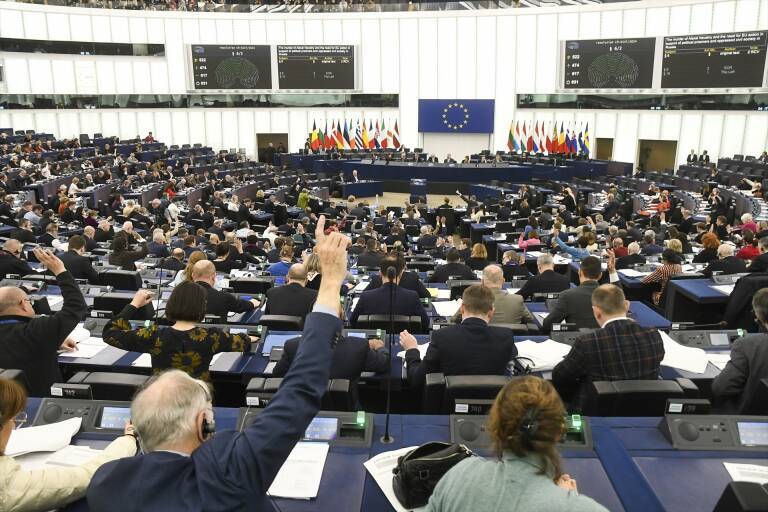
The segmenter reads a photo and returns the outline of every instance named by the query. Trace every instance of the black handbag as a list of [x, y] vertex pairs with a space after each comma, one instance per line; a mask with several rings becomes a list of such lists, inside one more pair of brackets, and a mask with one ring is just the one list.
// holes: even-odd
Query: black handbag
[[430, 442], [419, 447], [398, 458], [397, 465], [393, 470], [393, 486], [395, 494], [401, 504], [408, 509], [418, 508], [426, 505], [437, 484], [444, 474], [454, 466], [463, 460], [474, 455], [467, 447], [463, 445], [438, 442]]

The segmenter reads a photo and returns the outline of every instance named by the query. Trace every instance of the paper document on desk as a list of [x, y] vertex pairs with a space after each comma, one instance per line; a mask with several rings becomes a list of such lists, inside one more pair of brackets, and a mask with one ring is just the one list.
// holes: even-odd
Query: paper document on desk
[[370, 282], [370, 281], [365, 280], [367, 281], [362, 281], [357, 284], [351, 291], [352, 292], [356, 292], [360, 293], [364, 291], [369, 286]]
[[758, 483], [762, 485], [768, 483], [768, 466], [752, 464], [744, 464], [724, 462], [723, 464], [733, 481]]
[[63, 304], [64, 300], [62, 296], [56, 296], [48, 295], [46, 297], [49, 307], [53, 310], [60, 310]]
[[462, 303], [461, 299], [457, 299], [452, 301], [440, 301], [432, 303], [438, 316], [445, 317], [450, 317], [454, 315], [459, 309]]
[[5, 454], [11, 457], [32, 452], [50, 452], [59, 450], [70, 444], [72, 437], [79, 431], [83, 418], [77, 417], [60, 422], [45, 425], [13, 430], [6, 449]]
[[723, 370], [727, 364], [730, 360], [730, 354], [728, 353], [722, 354], [724, 353], [717, 353], [707, 352], [707, 357], [708, 361], [717, 367], [718, 369]]
[[[544, 371], [551, 370], [570, 352], [571, 346], [549, 339], [543, 342], [536, 342], [529, 340], [522, 341], [515, 344], [518, 352], [518, 356], [528, 358], [532, 360], [534, 364], [533, 371]], [[526, 364], [524, 361], [520, 364]]]
[[[423, 360], [426, 354], [429, 347], [429, 342], [422, 344], [417, 347], [418, 350], [421, 358]], [[397, 357], [404, 359], [405, 357], [406, 351], [404, 350], [397, 353]]]
[[321, 479], [329, 448], [329, 443], [298, 442], [279, 471], [268, 492], [270, 496], [276, 497], [308, 500], [317, 497]]
[[735, 288], [735, 284], [730, 284], [732, 285], [711, 285], [710, 287], [715, 290], [720, 292], [726, 295], [731, 295], [733, 291]]
[[67, 337], [72, 340], [76, 342], [80, 342], [87, 339], [91, 336], [91, 332], [84, 328], [82, 323], [76, 326], [75, 328]]
[[520, 289], [521, 288], [509, 288], [505, 290], [508, 295], [513, 295], [517, 293]]
[[533, 316], [541, 323], [546, 319], [549, 314], [548, 312], [532, 312]]
[[533, 257], [537, 258], [543, 255], [545, 253], [538, 251], [527, 251], [527, 255]]
[[352, 311], [354, 312], [357, 307], [357, 305], [359, 301], [359, 297], [355, 297], [352, 301], [351, 310]]
[[59, 357], [70, 358], [79, 358], [88, 359], [92, 358], [104, 350], [107, 346], [106, 344], [102, 345], [78, 343], [76, 351], [68, 352], [64, 351], [59, 353]]
[[553, 263], [557, 265], [569, 264], [572, 260], [569, 258], [565, 258], [559, 255], [555, 255], [553, 258]]
[[142, 353], [139, 357], [134, 360], [131, 364], [132, 367], [143, 368], [151, 368], [151, 355], [148, 353]]
[[666, 333], [662, 331], [658, 331], [663, 341], [665, 353], [661, 365], [699, 374], [704, 373], [709, 363], [706, 352], [701, 349], [693, 347], [688, 347], [681, 345], [674, 340]]
[[[412, 446], [393, 451], [384, 452], [375, 456], [364, 463], [364, 466], [378, 485], [396, 512], [408, 512], [409, 510], [402, 506], [395, 495], [392, 482], [393, 478], [392, 470], [396, 467], [398, 458], [417, 448], [417, 446]], [[410, 510], [417, 511], [424, 511], [425, 507]]]
[[106, 347], [107, 345], [103, 340], [101, 337], [97, 337], [91, 336], [84, 340], [79, 342], [79, 345], [90, 345]]

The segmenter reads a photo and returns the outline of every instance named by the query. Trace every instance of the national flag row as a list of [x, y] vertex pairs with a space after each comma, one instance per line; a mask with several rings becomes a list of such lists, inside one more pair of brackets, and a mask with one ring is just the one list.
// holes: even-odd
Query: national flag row
[[589, 125], [579, 124], [578, 131], [575, 124], [560, 122], [531, 121], [523, 120], [521, 121], [513, 121], [510, 125], [507, 146], [511, 152], [518, 153], [528, 152], [552, 154], [554, 153], [571, 154], [581, 153], [588, 156], [591, 151], [591, 142], [589, 132]]
[[374, 120], [358, 119], [356, 121], [343, 119], [343, 125], [341, 120], [331, 120], [329, 125], [329, 121], [325, 119], [323, 128], [313, 119], [312, 130], [309, 135], [309, 144], [313, 151], [336, 149], [385, 149], [390, 148], [399, 149], [401, 145], [398, 122], [396, 119], [393, 124], [391, 120], [379, 119]]

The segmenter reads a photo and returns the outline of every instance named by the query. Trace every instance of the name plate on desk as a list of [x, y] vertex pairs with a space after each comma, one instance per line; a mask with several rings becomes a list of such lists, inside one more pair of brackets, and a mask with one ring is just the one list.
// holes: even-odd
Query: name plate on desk
[[706, 415], [666, 415], [659, 424], [659, 429], [662, 433], [672, 444], [677, 450], [698, 450], [713, 451], [717, 450], [738, 451], [751, 451], [764, 452], [768, 451], [768, 416]]
[[[483, 415], [450, 415], [450, 424], [451, 442], [465, 445], [472, 449], [491, 449], [491, 440], [486, 428], [489, 416]], [[588, 418], [577, 415], [566, 416], [567, 429], [563, 438], [558, 445], [559, 449], [566, 449], [593, 450], [593, 444], [590, 424]]]
[[[370, 447], [372, 443], [373, 423], [373, 414], [361, 412], [355, 412], [320, 411], [307, 428], [301, 441], [310, 441], [326, 442], [333, 446], [347, 446]], [[264, 409], [245, 407], [239, 409], [237, 424], [238, 431], [242, 431], [255, 421], [256, 417], [264, 411]]]
[[130, 418], [130, 402], [116, 401], [69, 399], [60, 398], [44, 398], [31, 425], [36, 426], [59, 422], [76, 417], [82, 417], [80, 432], [122, 434], [126, 423]]

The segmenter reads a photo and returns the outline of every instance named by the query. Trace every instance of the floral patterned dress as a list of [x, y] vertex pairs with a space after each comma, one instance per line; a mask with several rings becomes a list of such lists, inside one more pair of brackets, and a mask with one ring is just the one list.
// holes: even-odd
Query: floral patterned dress
[[244, 334], [231, 335], [218, 328], [199, 327], [186, 331], [177, 330], [170, 327], [159, 328], [154, 324], [134, 330], [129, 321], [121, 315], [104, 326], [103, 339], [107, 344], [128, 351], [145, 352], [151, 355], [153, 372], [157, 373], [170, 368], [182, 370], [195, 378], [210, 382], [209, 366], [214, 354], [221, 352], [243, 352], [250, 346], [250, 339]]

